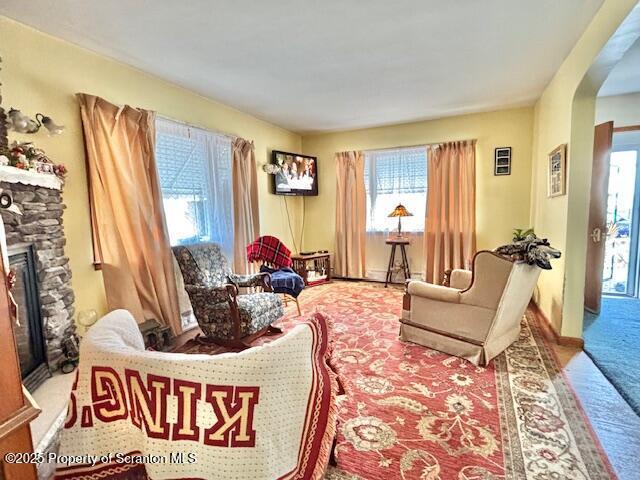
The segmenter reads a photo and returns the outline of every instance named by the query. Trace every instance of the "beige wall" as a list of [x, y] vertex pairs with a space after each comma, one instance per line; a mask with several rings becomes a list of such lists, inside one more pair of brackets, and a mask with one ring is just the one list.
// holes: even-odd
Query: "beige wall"
[[[552, 270], [541, 275], [537, 300], [542, 310], [563, 336], [582, 337], [582, 330], [586, 252], [586, 237], [593, 143], [593, 127], [595, 115], [595, 93], [604, 79], [586, 78], [587, 73], [605, 45], [635, 5], [638, 0], [606, 0], [535, 105], [531, 222], [540, 236], [548, 236], [552, 243], [563, 252], [563, 258], [555, 262]], [[568, 195], [554, 198], [547, 198], [547, 171], [548, 153], [561, 143], [568, 143]]]
[[[2, 41], [2, 89], [5, 107], [16, 106], [29, 113], [44, 112], [68, 128], [63, 136], [49, 139], [44, 133], [29, 137], [55, 160], [66, 164], [70, 171], [65, 192], [66, 203], [65, 224], [78, 309], [95, 308], [102, 314], [105, 306], [101, 275], [93, 271], [82, 139], [77, 106], [73, 94], [80, 91], [99, 95], [113, 102], [153, 109], [163, 115], [255, 140], [258, 164], [266, 162], [271, 148], [309, 153], [319, 157], [320, 196], [306, 198], [304, 249], [333, 249], [335, 226], [335, 181], [334, 152], [349, 149], [371, 149], [478, 138], [477, 191], [478, 248], [490, 248], [509, 240], [511, 228], [533, 225], [539, 235], [548, 237], [565, 255], [554, 264], [554, 270], [541, 276], [537, 298], [542, 309], [564, 336], [581, 336], [586, 244], [586, 220], [591, 167], [592, 129], [595, 116], [595, 97], [588, 89], [579, 90], [587, 72], [603, 46], [638, 0], [606, 0], [533, 109], [524, 108], [461, 116], [408, 124], [301, 137], [292, 133], [124, 65], [0, 17], [0, 37]], [[259, 171], [262, 232], [273, 234], [292, 244], [282, 198], [269, 194], [269, 178]], [[547, 153], [561, 143], [569, 143], [569, 195], [551, 199], [546, 197]], [[513, 146], [513, 174], [508, 177], [494, 177], [492, 172], [493, 148], [502, 146]], [[289, 199], [293, 228], [297, 233], [301, 225], [301, 199]]]
[[595, 125], [614, 120], [614, 127], [619, 127], [636, 125], [640, 125], [640, 92], [630, 94], [602, 97], [596, 98], [596, 116]]
[[[0, 34], [3, 60], [1, 73], [3, 101], [4, 108], [14, 106], [31, 115], [42, 112], [53, 117], [56, 122], [67, 126], [63, 136], [52, 138], [43, 133], [21, 138], [27, 138], [46, 151], [53, 160], [65, 164], [69, 171], [64, 197], [68, 207], [63, 216], [68, 244], [66, 250], [71, 262], [77, 310], [96, 308], [101, 315], [106, 307], [101, 274], [93, 270], [83, 144], [78, 108], [74, 94], [80, 92], [95, 94], [117, 104], [127, 104], [154, 110], [165, 116], [251, 139], [255, 142], [257, 160], [260, 165], [267, 161], [271, 148], [298, 152], [301, 148], [300, 136], [127, 66], [32, 29], [0, 16]], [[260, 216], [262, 233], [275, 235], [291, 243], [282, 197], [269, 194], [269, 178], [259, 169]], [[294, 228], [299, 228], [301, 200], [289, 198], [289, 208], [292, 214]], [[16, 139], [16, 135], [10, 135], [10, 140]]]
[[[302, 143], [304, 153], [318, 156], [319, 184], [319, 196], [306, 199], [306, 224], [304, 240], [304, 247], [309, 250], [334, 249], [335, 223], [335, 175], [334, 152], [348, 150], [363, 150], [415, 145], [467, 139], [477, 139], [476, 193], [477, 199], [477, 233], [478, 249], [493, 248], [510, 240], [512, 228], [525, 227], [529, 224], [533, 111], [530, 107], [467, 115], [399, 125], [316, 135], [303, 136]], [[493, 176], [493, 159], [495, 147], [512, 146], [512, 176]], [[378, 244], [376, 249], [370, 248], [382, 266], [388, 258], [388, 247]], [[421, 248], [414, 246], [410, 253], [412, 257], [412, 271], [421, 270], [423, 266], [415, 257], [421, 255]]]

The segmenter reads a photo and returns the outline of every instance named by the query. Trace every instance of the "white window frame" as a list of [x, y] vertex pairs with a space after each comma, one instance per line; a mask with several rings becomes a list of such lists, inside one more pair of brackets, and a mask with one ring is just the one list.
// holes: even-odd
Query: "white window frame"
[[[229, 260], [233, 262], [233, 206], [231, 172], [231, 137], [157, 116], [156, 123], [156, 160], [160, 181], [166, 220], [172, 245], [210, 241], [218, 243]], [[183, 203], [189, 202], [189, 195], [195, 199], [187, 212]], [[192, 238], [180, 237], [180, 231], [194, 233]], [[170, 147], [174, 149], [175, 160], [166, 157], [171, 155]], [[170, 206], [173, 199], [174, 205]], [[163, 151], [165, 144], [167, 149]]]
[[[397, 229], [398, 219], [387, 217], [393, 210], [398, 203], [402, 203], [414, 216], [402, 218], [402, 231], [408, 233], [415, 233], [419, 234], [424, 232], [424, 220], [426, 216], [426, 205], [428, 184], [427, 161], [427, 146], [422, 146], [365, 151], [365, 182], [367, 217], [366, 226], [368, 234], [382, 233], [391, 233]], [[376, 174], [381, 165], [385, 169], [384, 176]], [[423, 154], [424, 162], [419, 158]]]

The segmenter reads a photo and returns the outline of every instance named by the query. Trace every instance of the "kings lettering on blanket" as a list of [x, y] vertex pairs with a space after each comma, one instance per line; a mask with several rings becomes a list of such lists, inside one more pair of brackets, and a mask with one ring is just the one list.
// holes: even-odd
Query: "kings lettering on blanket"
[[[79, 421], [82, 428], [93, 428], [94, 418], [106, 423], [128, 419], [137, 428], [144, 429], [149, 437], [169, 440], [189, 440], [213, 446], [234, 448], [255, 446], [256, 433], [253, 427], [254, 410], [258, 404], [260, 389], [256, 386], [237, 386], [204, 384], [147, 373], [146, 383], [138, 371], [125, 368], [123, 379], [113, 368], [102, 366], [93, 366], [91, 370], [91, 405], [78, 405], [75, 393], [76, 383], [72, 394], [65, 427], [70, 429]], [[212, 409], [216, 419], [216, 423], [205, 429], [197, 424], [198, 408]], [[177, 414], [169, 415], [168, 402], [173, 396], [177, 406]]]

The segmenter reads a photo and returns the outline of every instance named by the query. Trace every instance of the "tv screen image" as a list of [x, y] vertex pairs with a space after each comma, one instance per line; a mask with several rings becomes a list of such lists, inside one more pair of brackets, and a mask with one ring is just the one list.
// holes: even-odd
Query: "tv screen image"
[[272, 163], [278, 167], [277, 171], [274, 175], [274, 193], [281, 195], [293, 195], [314, 196], [318, 195], [317, 158], [300, 154], [278, 151], [273, 151], [272, 156]]

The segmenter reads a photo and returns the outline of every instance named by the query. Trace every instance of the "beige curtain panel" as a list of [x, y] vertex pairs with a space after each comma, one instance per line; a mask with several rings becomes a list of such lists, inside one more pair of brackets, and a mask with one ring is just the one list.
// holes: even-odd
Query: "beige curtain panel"
[[427, 213], [425, 221], [425, 237], [426, 281], [435, 284], [442, 283], [444, 272], [449, 269], [462, 268], [469, 269], [476, 250], [475, 190], [475, 154], [476, 140], [468, 141], [454, 142], [428, 147], [428, 184]]
[[232, 144], [233, 209], [234, 213], [234, 271], [239, 274], [253, 272], [253, 265], [247, 261], [246, 246], [260, 236], [257, 175], [254, 143], [237, 137]]
[[366, 203], [364, 176], [364, 154], [360, 150], [335, 153], [336, 173], [336, 228], [335, 251], [335, 272], [337, 276], [352, 278], [363, 278], [365, 274]]
[[92, 228], [97, 255], [101, 263], [109, 310], [122, 308], [130, 311], [138, 322], [153, 318], [170, 327], [175, 335], [182, 331], [174, 276], [173, 261], [164, 215], [160, 187], [155, 160], [155, 113], [128, 106], [120, 107], [95, 96], [77, 93], [84, 132], [89, 182]]

